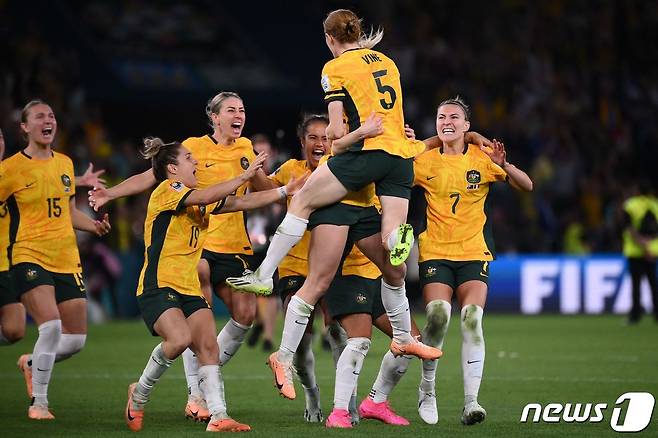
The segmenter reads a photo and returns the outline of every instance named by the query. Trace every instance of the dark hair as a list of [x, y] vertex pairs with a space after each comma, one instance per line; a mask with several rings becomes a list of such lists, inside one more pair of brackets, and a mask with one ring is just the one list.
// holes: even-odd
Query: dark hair
[[323, 114], [305, 114], [302, 119], [297, 128], [297, 133], [298, 137], [302, 142], [307, 132], [309, 127], [312, 123], [319, 122], [326, 123], [324, 124], [329, 125], [329, 120], [327, 115]]
[[463, 111], [465, 116], [465, 120], [468, 121], [470, 120], [470, 109], [468, 105], [462, 100], [460, 96], [456, 96], [456, 97], [449, 99], [443, 101], [438, 105], [437, 110], [441, 107], [449, 104], [456, 105], [462, 108]]
[[141, 153], [145, 159], [150, 159], [154, 175], [157, 181], [163, 181], [167, 179], [167, 164], [178, 164], [177, 158], [181, 144], [180, 142], [164, 143], [159, 137], [148, 137], [143, 140], [144, 147]]
[[207, 103], [205, 111], [208, 118], [210, 127], [214, 128], [212, 119], [211, 114], [219, 114], [223, 103], [227, 99], [233, 97], [243, 101], [243, 100], [237, 93], [228, 91], [222, 91], [209, 100]]

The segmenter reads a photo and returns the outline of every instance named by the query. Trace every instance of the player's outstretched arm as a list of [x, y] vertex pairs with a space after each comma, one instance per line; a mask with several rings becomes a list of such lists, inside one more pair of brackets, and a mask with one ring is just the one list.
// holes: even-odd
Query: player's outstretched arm
[[533, 183], [529, 176], [522, 170], [511, 164], [506, 161], [506, 151], [503, 143], [493, 139], [493, 148], [481, 147], [481, 150], [490, 157], [493, 162], [501, 167], [507, 174], [511, 185], [518, 190], [528, 191], [532, 191], [533, 187]]
[[130, 177], [118, 184], [110, 188], [98, 188], [96, 187], [88, 192], [88, 196], [89, 205], [96, 211], [109, 202], [118, 198], [138, 194], [146, 190], [155, 185], [156, 181], [152, 168], [142, 173]]
[[106, 213], [101, 220], [94, 220], [76, 208], [75, 198], [70, 199], [70, 211], [73, 228], [77, 230], [93, 233], [100, 237], [110, 232], [111, 227], [108, 214]]
[[292, 178], [285, 186], [260, 192], [249, 193], [243, 196], [228, 196], [223, 204], [217, 213], [226, 213], [253, 209], [262, 207], [284, 199], [295, 194], [303, 185], [311, 173], [307, 173], [300, 178]]
[[193, 191], [184, 201], [184, 205], [208, 205], [224, 199], [239, 188], [243, 184], [251, 180], [262, 167], [263, 163], [267, 157], [267, 153], [261, 152], [246, 170], [239, 176], [230, 180], [213, 185], [207, 188]]

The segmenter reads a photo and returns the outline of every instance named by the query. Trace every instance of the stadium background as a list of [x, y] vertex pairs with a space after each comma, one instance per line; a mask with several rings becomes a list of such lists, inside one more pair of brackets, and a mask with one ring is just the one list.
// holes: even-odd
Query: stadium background
[[[492, 190], [492, 219], [497, 249], [503, 259], [492, 267], [492, 310], [532, 313], [551, 312], [576, 313], [625, 312], [629, 285], [623, 260], [619, 258], [622, 221], [621, 202], [632, 193], [639, 178], [647, 178], [656, 188], [658, 79], [658, 3], [650, 1], [538, 1], [508, 0], [451, 2], [435, 0], [395, 1], [229, 2], [201, 1], [0, 1], [0, 125], [7, 141], [7, 156], [23, 148], [18, 125], [22, 105], [36, 96], [50, 103], [58, 117], [57, 149], [71, 155], [80, 174], [90, 162], [103, 169], [111, 186], [149, 165], [137, 155], [141, 137], [154, 134], [170, 141], [208, 132], [204, 108], [207, 100], [221, 90], [236, 91], [243, 97], [248, 117], [243, 136], [267, 135], [274, 149], [271, 166], [301, 154], [294, 130], [303, 113], [324, 111], [318, 72], [331, 55], [324, 45], [321, 23], [328, 10], [349, 6], [366, 18], [366, 26], [381, 25], [386, 32], [380, 48], [396, 60], [403, 78], [405, 116], [420, 138], [433, 135], [436, 103], [459, 94], [472, 106], [472, 128], [490, 138], [504, 139], [510, 161], [527, 170], [535, 183], [535, 192], [522, 196], [502, 186]], [[141, 265], [146, 194], [114, 203], [109, 209], [113, 232], [104, 239], [78, 235], [89, 295], [99, 303], [95, 316], [128, 318], [137, 316], [133, 290]], [[598, 320], [529, 320], [531, 324], [546, 322], [589, 332], [616, 330], [622, 317]], [[645, 326], [625, 351], [643, 366], [657, 359], [642, 346], [655, 340], [655, 327]], [[539, 262], [541, 272], [533, 277], [546, 288], [523, 307], [523, 265]], [[254, 238], [272, 231], [279, 219], [270, 212], [260, 212], [250, 222]], [[416, 195], [410, 218], [416, 226], [421, 219], [422, 205]], [[656, 390], [656, 370], [635, 377]], [[600, 282], [587, 285], [591, 263], [608, 266], [596, 271]], [[410, 292], [418, 305], [419, 290], [411, 285]], [[79, 195], [79, 208], [85, 207], [87, 197]]]

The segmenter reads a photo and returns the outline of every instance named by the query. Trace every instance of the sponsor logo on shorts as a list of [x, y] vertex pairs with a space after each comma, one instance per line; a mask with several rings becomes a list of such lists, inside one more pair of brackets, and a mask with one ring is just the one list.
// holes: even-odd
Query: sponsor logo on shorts
[[291, 288], [294, 287], [297, 283], [298, 282], [297, 279], [289, 279], [287, 283], [287, 288]]
[[173, 293], [172, 292], [168, 292], [167, 295], [167, 300], [172, 301], [178, 301], [178, 297]]
[[[541, 422], [552, 423], [600, 423], [606, 418], [609, 411], [607, 403], [550, 403], [543, 406], [538, 403], [529, 403], [523, 409], [520, 419], [520, 423], [537, 423]], [[654, 408], [655, 402], [653, 395], [647, 392], [628, 392], [619, 396], [615, 402], [610, 418], [610, 427], [617, 432], [639, 432], [645, 429], [650, 423]]]
[[26, 272], [26, 277], [27, 281], [31, 281], [37, 278], [38, 277], [38, 273], [36, 270], [32, 269], [28, 269]]
[[364, 304], [367, 302], [367, 298], [364, 294], [360, 293], [358, 293], [356, 297], [356, 302], [359, 304]]
[[246, 157], [242, 157], [240, 160], [240, 164], [243, 169], [246, 170], [249, 166], [249, 161]]
[[426, 271], [425, 273], [425, 277], [428, 278], [435, 275], [437, 270], [437, 268], [433, 266], [429, 266]]

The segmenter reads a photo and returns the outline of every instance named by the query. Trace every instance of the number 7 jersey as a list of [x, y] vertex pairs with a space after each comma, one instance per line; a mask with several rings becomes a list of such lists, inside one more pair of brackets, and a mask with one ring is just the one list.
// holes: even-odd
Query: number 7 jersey
[[475, 145], [468, 145], [463, 154], [453, 155], [442, 154], [442, 148], [432, 149], [418, 156], [414, 161], [415, 185], [424, 188], [427, 205], [426, 213], [427, 229], [419, 235], [419, 262], [440, 259], [455, 261], [467, 261], [476, 260], [489, 261], [495, 258], [495, 249], [487, 210], [487, 199], [491, 182], [506, 180], [507, 174], [502, 168], [492, 162], [490, 158]]
[[398, 68], [393, 61], [381, 52], [363, 48], [346, 50], [338, 57], [327, 62], [323, 68], [321, 83], [325, 93], [325, 102], [342, 101], [344, 108], [344, 115], [350, 132], [356, 130], [374, 111], [383, 119], [383, 134], [372, 138], [368, 138], [349, 147], [350, 151], [369, 150], [383, 150], [387, 153], [405, 158], [414, 157], [426, 148], [421, 141], [407, 139], [404, 130], [404, 119], [402, 103], [402, 93]]

